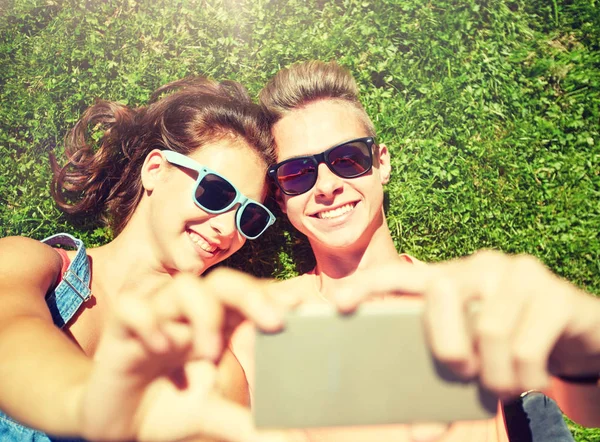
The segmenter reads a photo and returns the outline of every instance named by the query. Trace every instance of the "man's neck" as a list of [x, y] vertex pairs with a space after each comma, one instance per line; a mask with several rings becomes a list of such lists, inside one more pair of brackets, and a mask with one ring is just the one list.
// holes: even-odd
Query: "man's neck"
[[330, 249], [318, 244], [312, 244], [313, 250], [317, 262], [314, 273], [318, 280], [317, 285], [322, 294], [331, 293], [338, 281], [352, 275], [354, 271], [368, 269], [400, 258], [386, 223], [384, 221], [371, 236], [356, 244], [351, 247]]

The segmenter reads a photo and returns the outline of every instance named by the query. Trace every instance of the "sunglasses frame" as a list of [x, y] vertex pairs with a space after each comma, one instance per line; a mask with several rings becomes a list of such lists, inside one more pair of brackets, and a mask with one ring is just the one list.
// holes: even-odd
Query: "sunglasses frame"
[[[357, 178], [366, 174], [373, 168], [373, 154], [372, 147], [376, 144], [374, 137], [368, 136], [348, 140], [335, 145], [318, 154], [293, 157], [282, 161], [270, 167], [267, 173], [281, 191], [288, 196], [296, 196], [307, 192], [314, 187], [318, 178], [318, 166], [322, 163], [326, 164], [330, 171], [340, 178], [347, 179]], [[340, 147], [355, 142], [362, 142], [366, 144], [369, 152], [370, 165], [366, 170], [356, 175], [349, 177], [345, 177], [338, 174], [333, 168], [328, 159], [329, 153]], [[277, 175], [277, 172], [280, 167], [290, 162], [298, 160], [304, 160], [306, 159], [310, 159], [316, 167], [314, 182], [308, 189], [303, 192], [297, 193], [291, 193], [285, 190], [279, 182]]]
[[[169, 163], [189, 169], [199, 173], [192, 191], [192, 199], [196, 205], [204, 211], [213, 214], [220, 214], [228, 211], [237, 204], [240, 204], [236, 212], [236, 227], [239, 233], [246, 238], [252, 240], [260, 236], [275, 222], [276, 218], [268, 208], [259, 202], [247, 197], [236, 188], [231, 181], [215, 171], [198, 163], [190, 158], [178, 152], [167, 150], [161, 150], [161, 152]], [[209, 174], [215, 175], [229, 184], [235, 190], [236, 194], [232, 202], [222, 209], [218, 210], [212, 210], [202, 205], [196, 198], [196, 190], [200, 185], [201, 181]], [[244, 209], [251, 203], [258, 205], [266, 211], [269, 216], [269, 220], [263, 230], [257, 236], [249, 236], [244, 233], [241, 228], [241, 219]]]

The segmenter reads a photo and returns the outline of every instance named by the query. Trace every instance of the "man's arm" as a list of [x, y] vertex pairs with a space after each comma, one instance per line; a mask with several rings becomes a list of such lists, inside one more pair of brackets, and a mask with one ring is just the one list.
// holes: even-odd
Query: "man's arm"
[[588, 427], [600, 427], [600, 385], [594, 385], [589, 386], [563, 381], [557, 378], [552, 378], [551, 387], [548, 394], [554, 398], [563, 412], [574, 421], [583, 426]]
[[[600, 300], [555, 275], [534, 257], [526, 255], [511, 256], [492, 251], [483, 251], [467, 257], [447, 262], [417, 266], [392, 264], [361, 272], [349, 279], [337, 298], [338, 307], [343, 311], [350, 311], [370, 295], [380, 293], [409, 294], [422, 294], [425, 300], [424, 324], [430, 348], [436, 358], [459, 374], [467, 378], [478, 377], [482, 384], [502, 398], [513, 398], [523, 391], [534, 390], [546, 391], [550, 386], [551, 373], [576, 377], [600, 373]], [[584, 387], [554, 380], [552, 394], [570, 418], [585, 425], [596, 426], [600, 424], [600, 387], [596, 385]]]

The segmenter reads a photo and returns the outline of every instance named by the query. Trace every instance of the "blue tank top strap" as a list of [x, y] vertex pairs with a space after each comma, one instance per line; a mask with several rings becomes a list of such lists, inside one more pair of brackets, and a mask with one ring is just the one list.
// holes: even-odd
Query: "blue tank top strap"
[[66, 233], [62, 233], [47, 237], [41, 241], [51, 246], [59, 245], [69, 247], [76, 248], [76, 254], [67, 269], [62, 276], [62, 280], [53, 291], [46, 298], [47, 305], [52, 315], [53, 322], [60, 328], [67, 324], [85, 302], [89, 300], [91, 296], [90, 283], [90, 277], [91, 273], [85, 247], [82, 241]]
[[63, 438], [48, 435], [39, 431], [26, 427], [15, 421], [0, 411], [0, 442], [85, 442], [83, 439]]

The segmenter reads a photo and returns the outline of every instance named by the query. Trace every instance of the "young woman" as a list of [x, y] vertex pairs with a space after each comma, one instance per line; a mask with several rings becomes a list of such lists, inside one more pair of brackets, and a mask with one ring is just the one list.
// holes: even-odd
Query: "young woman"
[[[280, 205], [293, 225], [308, 238], [316, 259], [316, 266], [312, 271], [279, 284], [281, 292], [300, 287], [305, 294], [303, 302], [337, 302], [340, 309], [351, 310], [370, 293], [422, 294], [425, 299], [425, 321], [432, 351], [436, 357], [466, 376], [478, 375], [483, 383], [502, 397], [510, 397], [523, 391], [549, 387], [548, 360], [552, 349], [555, 362], [567, 374], [600, 373], [600, 302], [558, 279], [531, 257], [515, 258], [492, 252], [477, 254], [472, 257], [443, 265], [417, 264], [413, 257], [398, 254], [386, 222], [383, 206], [383, 186], [391, 178], [390, 151], [376, 140], [374, 127], [358, 98], [358, 87], [349, 72], [337, 64], [313, 61], [295, 65], [278, 73], [261, 91], [260, 100], [269, 117], [277, 149], [278, 163], [268, 169], [277, 186]], [[371, 440], [463, 442], [468, 441], [507, 441], [502, 412], [494, 420], [475, 422], [457, 422], [451, 425], [403, 425], [384, 427], [314, 430], [290, 434], [291, 440], [356, 441]], [[597, 425], [600, 420], [600, 387], [570, 384], [553, 378], [552, 392], [570, 417], [586, 425]], [[245, 328], [240, 328], [234, 343], [234, 349], [250, 381], [253, 377], [252, 342]], [[466, 302], [475, 298], [481, 300], [481, 314], [473, 337], [465, 328]], [[559, 435], [569, 434], [558, 412]]]
[[[0, 410], [0, 440], [48, 441], [52, 435], [100, 440], [177, 440], [202, 436], [233, 440], [254, 440], [257, 436], [246, 408], [247, 391], [231, 387], [243, 373], [230, 352], [222, 351], [228, 334], [244, 314], [266, 330], [281, 327], [281, 313], [260, 283], [242, 274], [222, 269], [206, 278], [199, 278], [207, 269], [239, 250], [247, 239], [257, 238], [274, 222], [274, 217], [261, 203], [266, 194], [265, 169], [274, 160], [271, 137], [260, 122], [258, 106], [253, 104], [243, 86], [229, 81], [218, 83], [200, 77], [172, 83], [157, 90], [148, 106], [133, 109], [113, 102], [100, 101], [90, 107], [67, 137], [65, 147], [68, 162], [62, 169], [54, 162], [53, 194], [59, 206], [70, 214], [103, 219], [112, 229], [115, 239], [104, 246], [86, 250], [80, 240], [59, 233], [43, 243], [19, 236], [0, 239]], [[50, 247], [59, 244], [77, 249], [69, 251]], [[246, 289], [251, 283], [255, 288], [250, 294]]]

